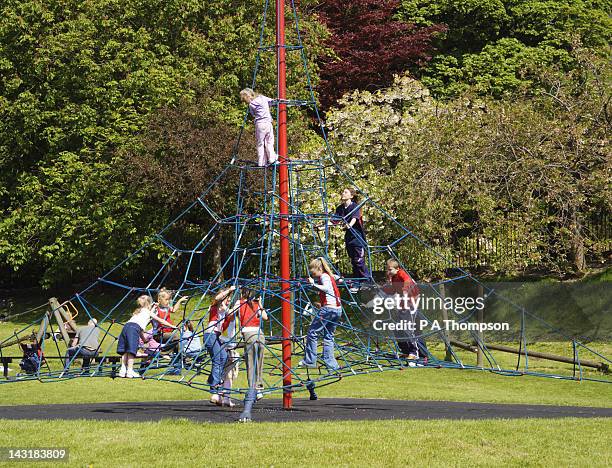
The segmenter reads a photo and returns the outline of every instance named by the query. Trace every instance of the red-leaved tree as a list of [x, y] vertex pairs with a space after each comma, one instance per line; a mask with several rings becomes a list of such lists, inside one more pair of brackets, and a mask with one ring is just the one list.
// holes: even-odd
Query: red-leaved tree
[[334, 52], [335, 56], [325, 56], [320, 59], [320, 83], [318, 87], [321, 105], [324, 111], [335, 104], [338, 98], [348, 91], [356, 89], [375, 89], [391, 85], [394, 74], [408, 70], [416, 70], [430, 60], [435, 36], [446, 29], [444, 25], [435, 25], [427, 27], [419, 27], [394, 19], [393, 15], [399, 4], [399, 0], [323, 0], [319, 6], [319, 15], [332, 34], [328, 40], [328, 45]]

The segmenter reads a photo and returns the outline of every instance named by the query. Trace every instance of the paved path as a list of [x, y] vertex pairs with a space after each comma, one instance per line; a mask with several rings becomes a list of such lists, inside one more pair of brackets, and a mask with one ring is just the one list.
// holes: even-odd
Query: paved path
[[[294, 409], [287, 411], [281, 409], [281, 399], [265, 399], [257, 403], [253, 411], [253, 419], [257, 421], [288, 422], [293, 421], [358, 420], [403, 419], [423, 420], [428, 419], [476, 419], [515, 418], [612, 417], [612, 408], [604, 408], [460, 402], [325, 398], [317, 401], [310, 401], [306, 399], [294, 399]], [[213, 407], [206, 401], [166, 401], [164, 402], [133, 402], [66, 405], [0, 406], [0, 418], [9, 419], [81, 419], [135, 421], [154, 421], [165, 419], [185, 418], [199, 422], [232, 422], [237, 419], [241, 409], [238, 404], [234, 409]]]

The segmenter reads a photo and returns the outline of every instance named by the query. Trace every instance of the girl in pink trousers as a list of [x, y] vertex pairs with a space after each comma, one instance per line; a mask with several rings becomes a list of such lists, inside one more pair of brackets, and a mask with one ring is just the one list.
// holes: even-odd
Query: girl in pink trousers
[[274, 100], [263, 95], [256, 93], [251, 88], [245, 88], [240, 93], [240, 97], [242, 101], [248, 104], [250, 114], [254, 117], [256, 142], [258, 155], [258, 166], [266, 166], [275, 163], [278, 158], [274, 146], [274, 131], [272, 123], [272, 118], [269, 106]]

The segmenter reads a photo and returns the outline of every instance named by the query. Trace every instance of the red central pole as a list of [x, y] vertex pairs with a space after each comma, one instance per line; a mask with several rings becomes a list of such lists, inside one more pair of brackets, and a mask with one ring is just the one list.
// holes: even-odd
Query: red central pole
[[[292, 407], [291, 376], [291, 308], [290, 277], [289, 215], [289, 183], [287, 149], [287, 107], [285, 103], [279, 102], [278, 107], [278, 140], [279, 170], [279, 189], [280, 237], [280, 267], [282, 283], [281, 292], [282, 300], [281, 319], [283, 328], [282, 333], [283, 384], [284, 388], [283, 399], [283, 406], [286, 410]], [[286, 100], [286, 65], [284, 5], [284, 0], [276, 0], [276, 25], [277, 75], [278, 97], [279, 101]]]

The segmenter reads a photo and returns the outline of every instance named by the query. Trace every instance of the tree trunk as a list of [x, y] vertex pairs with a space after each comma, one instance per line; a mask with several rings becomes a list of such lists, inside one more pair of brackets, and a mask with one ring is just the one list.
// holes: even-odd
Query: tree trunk
[[573, 262], [575, 269], [579, 272], [583, 272], [586, 268], [585, 253], [584, 238], [582, 234], [581, 224], [579, 222], [576, 215], [576, 212], [574, 211], [571, 229], [572, 235], [572, 239], [571, 243]]
[[584, 240], [582, 236], [575, 233], [573, 237], [572, 243], [573, 257], [574, 265], [577, 271], [581, 272], [586, 270], [585, 251], [584, 244]]
[[[212, 264], [213, 270], [209, 276], [212, 276], [221, 270], [223, 262], [222, 259], [222, 240], [221, 233], [217, 232], [214, 239], [212, 247]], [[223, 281], [224, 277], [223, 271], [221, 271], [219, 277], [219, 281]]]

